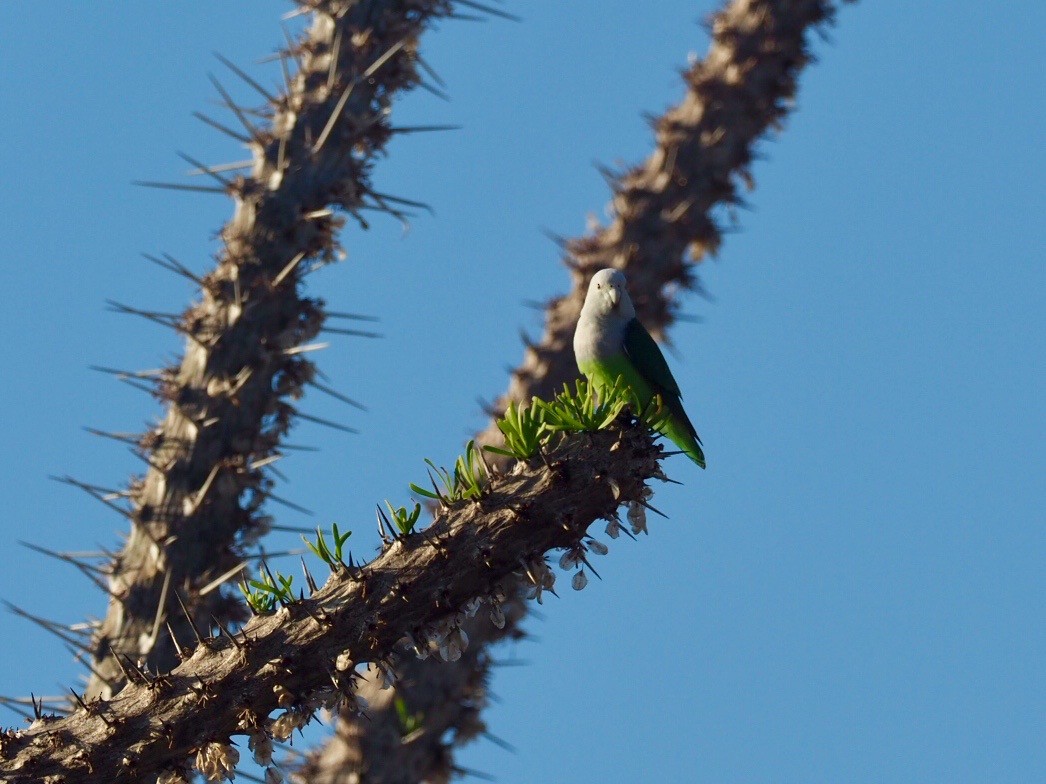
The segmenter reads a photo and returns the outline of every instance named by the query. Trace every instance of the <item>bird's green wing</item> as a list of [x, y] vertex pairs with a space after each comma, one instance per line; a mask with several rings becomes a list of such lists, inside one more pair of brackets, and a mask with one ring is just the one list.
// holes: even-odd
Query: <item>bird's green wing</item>
[[661, 394], [663, 398], [673, 397], [680, 398], [681, 392], [657, 343], [638, 319], [634, 317], [626, 327], [623, 347], [626, 354], [640, 374], [656, 394]]

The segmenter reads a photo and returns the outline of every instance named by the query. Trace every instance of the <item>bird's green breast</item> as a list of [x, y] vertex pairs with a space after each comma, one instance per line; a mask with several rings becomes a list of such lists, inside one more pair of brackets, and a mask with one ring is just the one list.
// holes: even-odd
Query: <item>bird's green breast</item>
[[651, 398], [653, 394], [649, 386], [626, 355], [620, 354], [608, 357], [590, 360], [579, 365], [579, 369], [586, 376], [598, 387], [614, 385], [620, 377], [624, 385], [634, 391], [641, 403], [646, 404]]

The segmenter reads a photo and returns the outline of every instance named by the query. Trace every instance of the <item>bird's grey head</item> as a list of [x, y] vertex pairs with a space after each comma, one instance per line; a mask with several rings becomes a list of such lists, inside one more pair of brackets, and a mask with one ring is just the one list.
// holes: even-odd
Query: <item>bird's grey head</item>
[[627, 290], [627, 283], [624, 275], [619, 269], [607, 268], [598, 272], [592, 277], [587, 294], [584, 309], [593, 309], [598, 315], [628, 319], [635, 318], [635, 311]]

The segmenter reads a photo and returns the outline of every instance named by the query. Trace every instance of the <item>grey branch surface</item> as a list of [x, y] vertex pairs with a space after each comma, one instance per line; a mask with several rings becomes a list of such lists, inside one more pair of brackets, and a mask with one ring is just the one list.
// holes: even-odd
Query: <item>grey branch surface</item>
[[[572, 279], [571, 293], [548, 303], [543, 337], [527, 349], [496, 409], [537, 396], [547, 398], [578, 374], [572, 351], [573, 332], [592, 273], [611, 266], [625, 269], [639, 317], [654, 334], [663, 337], [675, 320], [675, 292], [695, 287], [694, 266], [719, 247], [722, 237], [712, 210], [742, 204], [739, 187], [754, 188], [749, 168], [757, 142], [769, 131], [778, 128], [792, 107], [800, 72], [812, 59], [808, 38], [834, 18], [836, 4], [827, 0], [732, 0], [711, 21], [712, 39], [708, 54], [684, 73], [685, 98], [655, 121], [656, 145], [648, 160], [613, 180], [612, 223], [565, 246]], [[299, 770], [299, 780], [313, 784], [410, 784], [447, 781], [454, 769], [452, 745], [470, 741], [487, 730], [481, 717], [493, 658], [488, 646], [523, 634], [518, 623], [526, 613], [525, 604], [516, 599], [504, 630], [485, 625], [467, 626], [472, 644], [466, 656], [448, 663], [402, 657], [396, 691], [411, 711], [425, 714], [424, 728], [408, 743], [401, 743], [393, 694], [368, 681], [360, 688], [372, 705], [365, 721], [346, 713], [333, 738]], [[477, 439], [484, 443], [500, 443], [500, 434], [493, 422]], [[519, 594], [507, 586], [510, 597]]]
[[317, 373], [302, 347], [324, 330], [324, 303], [299, 296], [298, 285], [308, 265], [333, 261], [339, 253], [336, 236], [343, 221], [329, 208], [339, 208], [358, 217], [361, 209], [397, 210], [368, 186], [372, 161], [395, 131], [388, 122], [392, 95], [417, 85], [417, 37], [431, 19], [449, 12], [448, 1], [317, 0], [300, 4], [314, 14], [310, 30], [284, 54], [299, 67], [287, 69], [287, 88], [276, 95], [262, 95], [270, 121], [258, 126], [217, 87], [242, 128], [232, 134], [242, 136], [254, 155], [251, 174], [233, 179], [212, 170], [208, 175], [235, 200], [235, 213], [220, 234], [224, 244], [216, 268], [201, 280], [201, 300], [172, 324], [188, 338], [180, 366], [164, 371], [156, 392], [169, 404], [164, 421], [140, 440], [139, 447], [151, 466], [143, 479], [131, 483], [130, 536], [110, 566], [110, 606], [88, 653], [94, 659], [87, 697], [108, 697], [120, 690], [125, 678], [115, 653], [164, 672], [177, 664], [176, 649], [165, 627], [170, 624], [176, 637], [189, 640], [192, 631], [179, 603], [183, 601], [198, 626], [211, 629], [212, 617], [226, 623], [244, 620], [243, 600], [221, 584], [237, 581], [247, 547], [268, 530], [269, 518], [260, 512], [274, 485], [266, 466], [279, 456], [281, 440], [299, 413], [294, 404]]
[[577, 547], [593, 521], [614, 518], [620, 505], [640, 502], [650, 494], [645, 481], [658, 476], [661, 451], [646, 427], [624, 418], [603, 431], [566, 436], [548, 450], [544, 460], [519, 461], [505, 474], [493, 477], [483, 498], [442, 508], [427, 529], [386, 545], [374, 561], [363, 567], [339, 567], [311, 597], [293, 602], [272, 615], [255, 617], [237, 634], [203, 640], [167, 675], [147, 676], [140, 672], [114, 698], [98, 700], [66, 717], [36, 720], [27, 730], [0, 735], [0, 781], [99, 784], [154, 780], [162, 773], [172, 782], [187, 773], [185, 758], [213, 747], [225, 749], [232, 734], [286, 738], [318, 709], [357, 704], [353, 687], [355, 665], [386, 661], [406, 635], [425, 651], [427, 643], [453, 635], [470, 607], [480, 622], [494, 626], [490, 614], [500, 581], [520, 570], [548, 589], [545, 555], [550, 549]]

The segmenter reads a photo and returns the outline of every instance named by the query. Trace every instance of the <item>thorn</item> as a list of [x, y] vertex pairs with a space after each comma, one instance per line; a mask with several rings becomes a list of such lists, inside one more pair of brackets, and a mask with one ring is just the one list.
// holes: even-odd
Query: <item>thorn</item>
[[531, 662], [529, 660], [517, 659], [505, 659], [501, 660], [491, 660], [491, 666], [496, 667], [530, 666]]
[[419, 126], [408, 126], [394, 127], [389, 129], [392, 134], [405, 134], [461, 130], [463, 126], [457, 125], [421, 125]]
[[340, 25], [337, 29], [331, 50], [328, 73], [327, 84], [328, 91], [333, 90], [340, 55], [342, 40], [342, 28]]
[[447, 507], [449, 506], [449, 501], [439, 489], [431, 469], [426, 470], [433, 488], [442, 506]]
[[585, 555], [582, 554], [581, 557], [582, 562], [589, 568], [598, 579], [602, 581], [602, 579], [598, 572], [592, 566], [590, 562]]
[[366, 69], [362, 75], [363, 80], [369, 79], [372, 76], [390, 59], [406, 45], [408, 39], [404, 38], [391, 46], [385, 53], [380, 56]]
[[255, 461], [248, 464], [248, 468], [253, 471], [263, 468], [272, 464], [283, 458], [285, 456], [279, 453], [275, 453], [263, 458]]
[[499, 417], [500, 413], [494, 402], [488, 401], [480, 396], [476, 396], [476, 401], [484, 415], [490, 418]]
[[131, 183], [136, 186], [163, 189], [189, 191], [193, 192], [214, 193], [225, 194], [227, 189], [208, 186], [204, 186], [162, 182], [154, 181], [146, 181], [136, 180]]
[[323, 314], [328, 318], [337, 318], [360, 321], [373, 322], [380, 322], [380, 318], [378, 317], [352, 313], [332, 311], [326, 310]]
[[83, 665], [90, 671], [92, 675], [102, 682], [111, 689], [115, 690], [122, 684], [103, 675], [92, 665], [91, 661], [86, 652], [78, 651], [66, 643], [63, 647], [73, 656], [74, 660]]
[[270, 500], [299, 512], [308, 516], [315, 516], [315, 512], [269, 492], [263, 492], [263, 495]]
[[231, 129], [224, 125], [195, 110], [192, 114], [195, 118], [203, 122], [213, 128], [245, 144], [249, 144], [252, 140], [248, 137]]
[[215, 57], [224, 65], [231, 70], [250, 86], [262, 95], [269, 102], [275, 104], [277, 100], [255, 80], [218, 52], [214, 52]]
[[395, 196], [370, 190], [369, 195], [379, 201], [386, 201], [426, 210], [431, 215], [435, 215], [433, 208], [426, 203]]
[[284, 443], [279, 448], [288, 451], [311, 452], [319, 452], [321, 448], [313, 446]]
[[166, 610], [168, 593], [172, 576], [172, 570], [166, 569], [160, 597], [158, 602], [155, 616], [149, 639], [152, 641], [153, 646], [158, 637], [160, 624], [166, 617]]
[[141, 680], [141, 682], [147, 684], [151, 682], [152, 678], [147, 669], [147, 664], [145, 668], [144, 668], [133, 661], [130, 657], [125, 655], [124, 657], [133, 668], [135, 673]]
[[291, 356], [308, 352], [322, 350], [327, 348], [331, 345], [328, 343], [313, 343], [284, 349], [282, 353], [287, 356]]
[[446, 93], [427, 83], [428, 82], [420, 81], [417, 86], [425, 90], [431, 94], [445, 101], [450, 102], [450, 97]]
[[53, 551], [41, 546], [24, 541], [19, 541], [19, 543], [29, 549], [72, 565], [89, 579], [109, 597], [112, 593], [97, 575], [102, 575], [106, 574], [100, 567], [84, 563], [68, 554]]
[[670, 478], [666, 476], [657, 477], [660, 481], [677, 485], [682, 485], [685, 483]]
[[345, 106], [356, 84], [356, 80], [348, 84], [342, 93], [312, 149], [314, 155], [320, 152], [326, 142]]
[[275, 525], [270, 526], [271, 530], [275, 530], [303, 534], [315, 534], [315, 528], [308, 528], [300, 526], [282, 525]]
[[110, 497], [105, 494], [105, 488], [101, 488], [81, 482], [69, 476], [61, 477], [49, 477], [55, 481], [77, 487], [129, 520], [134, 520], [134, 516], [132, 512], [123, 508], [112, 501]]
[[220, 174], [209, 167], [184, 153], [179, 151], [175, 153], [192, 166], [196, 166], [201, 172], [210, 176], [223, 186], [225, 192], [237, 190], [235, 184]]
[[368, 338], [376, 339], [383, 338], [383, 334], [374, 332], [324, 326], [320, 330], [325, 333]]
[[366, 406], [344, 395], [329, 387], [314, 381], [309, 381], [307, 384], [328, 395], [360, 410], [365, 411], [367, 410]]
[[458, 13], [448, 13], [445, 18], [461, 21], [472, 22], [487, 22], [486, 18], [478, 15], [474, 15]]
[[212, 468], [207, 477], [196, 493], [188, 498], [190, 508], [186, 517], [190, 516], [198, 510], [213, 482], [221, 468], [221, 463], [216, 463]]
[[243, 111], [232, 99], [218, 80], [212, 74], [208, 74], [208, 77], [221, 96], [225, 104], [236, 116], [247, 131], [252, 141], [262, 147], [265, 146], [256, 128], [247, 118]]
[[329, 619], [323, 614], [318, 615], [309, 607], [309, 603], [304, 601], [304, 597], [300, 591], [299, 593], [300, 597], [299, 601], [302, 602], [301, 607], [309, 617], [321, 627], [328, 627], [331, 625]]
[[[294, 58], [300, 70], [302, 63], [297, 53], [298, 47], [286, 25], [281, 20], [280, 26], [284, 36], [287, 46], [286, 54]], [[290, 89], [290, 85], [288, 83], [288, 90]]]
[[214, 623], [219, 629], [233, 644], [238, 649], [242, 649], [242, 645], [228, 630], [214, 614], [211, 614], [211, 618]]
[[464, 777], [469, 776], [485, 781], [496, 781], [495, 777], [489, 774], [474, 769], [468, 768], [458, 765], [453, 765], [451, 769], [454, 774]]
[[[18, 707], [18, 703], [16, 698], [0, 697], [0, 704], [2, 704], [10, 710], [28, 721], [33, 721], [32, 717], [28, 711]], [[34, 699], [33, 705], [35, 714], [36, 703]], [[41, 718], [38, 714], [35, 718]]]
[[[260, 557], [260, 568], [266, 573], [272, 586], [276, 586], [280, 585], [269, 568], [265, 558], [264, 551]], [[277, 595], [277, 599], [283, 604], [282, 598]]]
[[658, 515], [666, 519], [669, 519], [668, 516], [645, 501], [637, 498], [637, 502], [646, 508]]
[[180, 645], [174, 632], [169, 622], [166, 622], [166, 627], [176, 651], [179, 659], [184, 659], [186, 655], [184, 650]]
[[415, 59], [417, 64], [436, 84], [445, 89], [448, 85], [446, 83], [424, 58], [419, 55], [415, 55]]
[[70, 688], [69, 690], [73, 695], [76, 701], [83, 709], [87, 714], [96, 716], [102, 720], [108, 727], [113, 728], [112, 722], [107, 719], [101, 711], [102, 710], [95, 711], [91, 709], [74, 689]]
[[127, 668], [120, 656], [113, 647], [111, 643], [109, 643], [108, 647], [113, 658], [116, 662], [123, 673], [125, 681], [129, 683], [134, 683], [135, 681], [131, 673]]
[[69, 690], [72, 694], [77, 702], [80, 706], [86, 713], [90, 714], [91, 712], [87, 705], [81, 697], [75, 690], [70, 687]]
[[146, 253], [142, 253], [143, 257], [163, 268], [185, 277], [203, 288], [204, 282], [202, 278], [193, 273], [186, 267], [175, 259], [167, 254], [163, 254], [164, 258], [161, 259]]
[[155, 387], [151, 387], [146, 384], [136, 381], [134, 379], [124, 376], [118, 376], [117, 380], [124, 384], [144, 393], [151, 395], [155, 394], [157, 390]]
[[316, 592], [318, 589], [317, 585], [307, 566], [303, 556], [301, 556], [301, 562], [306, 582], [310, 589], [310, 595]]
[[360, 430], [321, 418], [299, 412], [295, 412], [297, 416], [308, 421], [327, 426], [337, 430], [353, 434], [358, 434]]
[[215, 164], [200, 168], [190, 169], [185, 173], [189, 176], [198, 176], [210, 172], [222, 172], [235, 171], [252, 168], [254, 164], [254, 160], [245, 160], [221, 164]]
[[271, 284], [273, 288], [278, 287], [294, 270], [306, 256], [305, 252], [298, 252], [273, 279]]
[[672, 316], [676, 321], [680, 321], [686, 323], [704, 323], [705, 319], [701, 316], [683, 313], [677, 313]]
[[174, 592], [176, 598], [184, 614], [187, 621], [195, 635], [198, 645], [206, 645], [204, 639], [201, 635], [200, 632], [181, 597], [180, 592], [176, 589]]
[[110, 310], [114, 312], [130, 315], [134, 315], [142, 317], [166, 327], [185, 332], [179, 322], [179, 318], [173, 314], [169, 314], [143, 310], [131, 307], [112, 300], [106, 300]]
[[280, 50], [278, 57], [284, 81], [284, 88], [286, 93], [290, 94], [292, 90], [292, 79], [290, 71], [287, 65], [287, 59], [290, 55], [286, 52]]
[[410, 213], [392, 206], [379, 195], [367, 194], [373, 198], [374, 205], [364, 203], [361, 209], [370, 209], [384, 212], [393, 216], [403, 224], [404, 232], [410, 229], [409, 219], [417, 217], [416, 213]]
[[213, 580], [199, 590], [199, 596], [204, 596], [223, 584], [229, 579], [247, 567], [247, 562], [242, 562]]
[[484, 5], [473, 0], [458, 0], [458, 4], [475, 9], [506, 20], [516, 22], [521, 22], [522, 18], [493, 7]]
[[501, 748], [511, 753], [516, 753], [516, 748], [511, 744], [488, 731], [482, 732], [482, 736]]
[[138, 447], [141, 436], [137, 434], [105, 431], [86, 426], [82, 429], [95, 436], [103, 437]]
[[569, 243], [569, 241], [565, 236], [546, 228], [542, 228], [541, 233], [554, 243], [558, 247], [562, 250], [566, 250]]
[[383, 543], [387, 545], [391, 543], [395, 538], [394, 534], [390, 537], [386, 532], [386, 524], [388, 524], [391, 532], [391, 525], [388, 521], [386, 516], [380, 506], [376, 506], [376, 515], [378, 526], [378, 532]]

